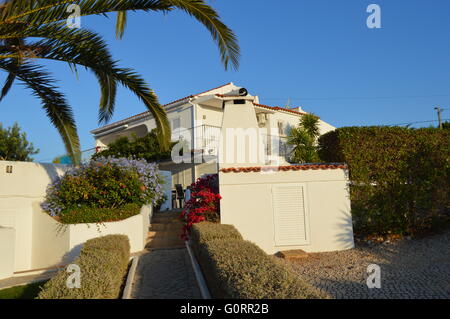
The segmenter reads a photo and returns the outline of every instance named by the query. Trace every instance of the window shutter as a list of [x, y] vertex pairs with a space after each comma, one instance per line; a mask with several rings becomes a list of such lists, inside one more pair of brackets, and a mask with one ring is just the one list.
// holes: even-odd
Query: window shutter
[[272, 190], [272, 197], [274, 216], [275, 246], [292, 245], [304, 245], [309, 243], [309, 230], [306, 201], [305, 188], [305, 184], [288, 184], [286, 185], [273, 185]]

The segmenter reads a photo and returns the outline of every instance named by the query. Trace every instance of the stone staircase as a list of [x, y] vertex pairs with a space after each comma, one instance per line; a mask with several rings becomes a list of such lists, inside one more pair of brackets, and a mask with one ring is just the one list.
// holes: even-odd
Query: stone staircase
[[184, 248], [185, 246], [184, 240], [180, 238], [182, 231], [183, 224], [180, 219], [181, 210], [173, 210], [166, 212], [158, 212], [154, 213], [149, 230], [146, 247], [147, 250], [167, 249]]

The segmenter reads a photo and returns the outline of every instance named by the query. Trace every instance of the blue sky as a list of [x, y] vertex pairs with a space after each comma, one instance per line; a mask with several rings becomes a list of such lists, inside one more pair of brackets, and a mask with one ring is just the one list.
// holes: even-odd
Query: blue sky
[[[102, 34], [109, 44], [113, 56], [120, 61], [121, 66], [134, 68], [148, 81], [163, 103], [230, 82], [246, 87], [251, 94], [260, 95], [263, 104], [284, 106], [290, 98], [291, 106], [300, 106], [336, 126], [392, 124], [436, 119], [435, 105], [450, 108], [450, 1], [446, 0], [370, 0], [291, 0], [271, 2], [264, 0], [217, 0], [209, 2], [220, 12], [223, 19], [237, 34], [242, 49], [241, 68], [237, 71], [225, 71], [220, 62], [218, 50], [203, 26], [182, 12], [176, 12], [165, 15], [154, 13], [130, 13], [125, 39], [116, 41], [114, 30], [115, 20], [102, 17], [82, 17], [82, 27], [94, 30]], [[7, 126], [17, 121], [40, 152], [34, 158], [38, 161], [51, 161], [55, 156], [64, 154], [64, 147], [56, 130], [51, 126], [37, 100], [17, 82], [10, 93], [0, 104], [0, 122]], [[92, 148], [94, 141], [89, 131], [97, 127], [99, 91], [95, 78], [90, 72], [80, 69], [78, 79], [65, 63], [45, 63], [54, 74], [74, 110], [83, 149]], [[144, 105], [124, 88], [120, 88], [113, 121], [145, 111]], [[368, 29], [366, 7], [372, 3], [379, 4], [382, 10], [382, 29]], [[450, 110], [445, 110], [442, 117], [450, 119]]]

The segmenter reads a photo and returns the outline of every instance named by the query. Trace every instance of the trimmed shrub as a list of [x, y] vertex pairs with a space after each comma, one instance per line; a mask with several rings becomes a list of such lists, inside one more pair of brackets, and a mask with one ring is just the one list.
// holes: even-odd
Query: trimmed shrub
[[233, 226], [208, 223], [201, 223], [194, 226], [191, 237], [194, 250], [204, 274], [210, 291], [214, 298], [253, 299], [294, 299], [325, 298], [326, 296], [303, 281], [281, 264], [276, 262], [273, 257], [268, 255], [253, 243], [244, 240]]
[[[164, 197], [162, 186], [162, 180], [158, 174], [157, 164], [148, 163], [144, 160], [138, 160], [123, 158], [100, 158], [75, 168], [56, 180], [48, 186], [45, 201], [41, 204], [42, 208], [52, 216], [64, 215], [63, 219], [70, 219], [68, 213], [75, 213], [79, 216], [83, 213], [95, 212], [98, 217], [99, 212], [87, 208], [104, 208], [113, 210], [103, 210], [102, 213], [113, 212], [117, 208], [122, 207], [127, 204], [135, 204], [140, 206], [147, 204], [158, 205]], [[88, 220], [95, 219], [95, 216], [81, 216]], [[115, 218], [104, 215], [106, 219], [100, 222], [108, 221]]]
[[59, 216], [59, 221], [64, 224], [92, 223], [99, 223], [119, 221], [126, 219], [139, 214], [141, 209], [140, 205], [132, 203], [133, 204], [127, 204], [121, 207], [115, 208], [106, 208], [88, 207], [84, 206], [74, 209], [69, 209], [62, 212]]
[[216, 223], [206, 222], [202, 222], [194, 225], [191, 230], [190, 237], [194, 243], [202, 244], [214, 240], [220, 239], [221, 240], [230, 240], [232, 239], [243, 240], [242, 236], [236, 229], [233, 225], [225, 225]]
[[424, 129], [413, 129], [397, 127], [347, 127], [337, 129], [320, 137], [319, 142], [321, 159], [330, 162], [347, 162], [349, 169], [351, 184], [350, 191], [355, 232], [363, 235], [372, 234], [384, 235], [390, 233], [414, 235], [426, 231], [435, 230], [438, 226], [448, 224], [450, 201], [450, 131], [430, 128]]
[[81, 272], [81, 288], [67, 288], [67, 280], [70, 275], [65, 269], [61, 271], [54, 277], [44, 285], [42, 290], [36, 299], [116, 299], [120, 297], [121, 288], [128, 269], [130, 254], [130, 247], [128, 237], [123, 235], [109, 235], [89, 240], [84, 244], [81, 250], [80, 255], [72, 264], [79, 265]]

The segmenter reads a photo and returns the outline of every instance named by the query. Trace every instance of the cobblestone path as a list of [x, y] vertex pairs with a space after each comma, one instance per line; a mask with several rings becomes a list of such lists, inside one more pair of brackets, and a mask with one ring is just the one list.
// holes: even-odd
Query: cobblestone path
[[147, 251], [141, 255], [139, 261], [132, 289], [132, 298], [137, 299], [201, 299], [201, 294], [196, 281], [189, 255], [183, 241], [179, 237], [181, 233], [181, 224], [178, 220], [179, 212], [173, 213], [158, 213], [153, 217], [149, 235], [149, 241], [147, 245]]

